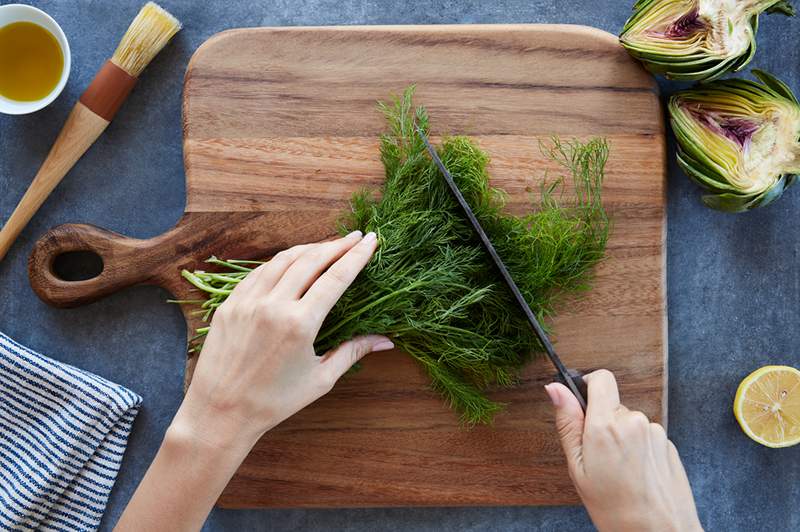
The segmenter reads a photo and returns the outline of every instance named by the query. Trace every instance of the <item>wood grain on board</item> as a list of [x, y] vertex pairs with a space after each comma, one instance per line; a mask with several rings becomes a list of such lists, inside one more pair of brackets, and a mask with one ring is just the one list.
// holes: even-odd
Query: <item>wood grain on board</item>
[[[538, 142], [556, 133], [563, 138], [607, 136], [611, 149], [603, 195], [615, 222], [606, 260], [597, 268], [593, 289], [581, 299], [564, 303], [552, 325], [557, 348], [567, 365], [586, 371], [605, 366], [618, 374], [623, 402], [657, 420], [666, 420], [665, 235], [665, 151], [662, 115], [655, 82], [621, 49], [612, 35], [583, 26], [495, 25], [243, 29], [225, 32], [210, 39], [195, 54], [187, 70], [184, 93], [184, 146], [187, 181], [187, 211], [175, 229], [150, 241], [133, 240], [88, 226], [60, 226], [42, 238], [31, 255], [31, 283], [44, 300], [60, 306], [80, 305], [134, 283], [163, 285], [179, 299], [193, 296], [179, 269], [197, 267], [211, 254], [231, 258], [263, 257], [295, 244], [334, 236], [336, 221], [354, 191], [383, 183], [377, 138], [386, 125], [375, 104], [413, 83], [417, 86], [416, 101], [429, 109], [434, 142], [447, 133], [472, 135], [491, 156], [492, 184], [509, 192], [509, 209], [520, 214], [531, 208], [531, 195], [548, 171], [555, 177], [558, 169], [541, 155]], [[543, 385], [550, 381], [554, 371], [543, 359], [529, 366], [519, 386], [491, 394], [508, 406], [492, 426], [463, 430], [410, 357], [395, 352], [367, 357], [363, 371], [342, 380], [332, 393], [268, 433], [251, 453], [218, 501], [224, 507], [337, 507], [423, 505], [527, 505], [576, 503], [578, 499], [568, 477]], [[94, 249], [104, 258], [105, 269], [95, 280], [62, 282], [51, 271], [54, 256], [74, 249]], [[190, 330], [198, 324], [187, 315]]]

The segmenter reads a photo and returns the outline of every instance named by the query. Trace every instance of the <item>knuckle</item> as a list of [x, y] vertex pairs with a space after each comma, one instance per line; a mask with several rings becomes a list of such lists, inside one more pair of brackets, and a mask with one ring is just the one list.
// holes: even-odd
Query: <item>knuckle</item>
[[270, 260], [264, 263], [257, 266], [249, 273], [245, 279], [238, 283], [234, 291], [240, 286], [244, 283], [245, 285], [250, 283], [245, 283], [248, 279], [252, 281], [261, 275], [270, 263]]
[[306, 325], [307, 321], [303, 313], [299, 312], [296, 309], [291, 311], [287, 312], [285, 319], [286, 324], [291, 328], [297, 330], [301, 329]]
[[600, 380], [614, 380], [614, 375], [610, 370], [606, 369], [599, 369], [594, 371], [589, 375], [587, 377]]
[[330, 279], [334, 282], [338, 284], [348, 284], [350, 281], [347, 268], [338, 264], [331, 267], [328, 271], [328, 275]]
[[636, 428], [640, 429], [645, 428], [649, 428], [650, 424], [649, 420], [645, 414], [639, 411], [631, 411], [628, 415], [628, 420], [631, 425]]
[[284, 249], [275, 256], [279, 256], [288, 258], [293, 259], [303, 254], [303, 253], [316, 248], [318, 244], [310, 243], [305, 244], [300, 244], [292, 246], [288, 248]]
[[656, 437], [660, 439], [667, 439], [666, 432], [662, 425], [655, 423], [650, 422], [649, 426], [651, 433]]
[[296, 252], [296, 248], [290, 248], [281, 251], [276, 254], [272, 257], [271, 262], [283, 262], [288, 260], [292, 258]]
[[307, 316], [303, 313], [296, 310], [291, 310], [286, 312], [282, 320], [288, 334], [294, 338], [303, 338], [310, 335], [311, 331], [311, 323]]
[[604, 417], [599, 417], [595, 416], [586, 420], [586, 427], [585, 432], [593, 434], [600, 434], [608, 431], [612, 424], [610, 420]]
[[371, 246], [363, 245], [358, 245], [351, 251], [363, 260], [366, 260], [370, 258], [375, 251], [369, 247]]
[[245, 299], [239, 299], [225, 302], [214, 312], [214, 318], [219, 320], [224, 323], [235, 323], [244, 320], [250, 319], [252, 303]]
[[356, 347], [352, 350], [351, 359], [351, 364], [354, 364], [360, 360], [364, 356], [372, 352], [373, 343], [365, 338], [364, 340], [357, 342]]
[[275, 322], [276, 314], [276, 309], [274, 304], [270, 300], [265, 298], [259, 301], [254, 305], [250, 312], [251, 315], [257, 323], [264, 325], [268, 325]]
[[318, 249], [313, 249], [306, 252], [303, 256], [304, 261], [311, 263], [317, 263], [323, 260], [323, 253]]
[[626, 425], [622, 423], [617, 422], [613, 423], [609, 423], [605, 429], [599, 434], [598, 439], [604, 443], [611, 445], [615, 442], [621, 441], [625, 439], [625, 435], [627, 431]]
[[335, 372], [332, 367], [327, 367], [323, 366], [319, 373], [318, 381], [320, 386], [324, 393], [331, 391], [338, 380], [338, 376]]

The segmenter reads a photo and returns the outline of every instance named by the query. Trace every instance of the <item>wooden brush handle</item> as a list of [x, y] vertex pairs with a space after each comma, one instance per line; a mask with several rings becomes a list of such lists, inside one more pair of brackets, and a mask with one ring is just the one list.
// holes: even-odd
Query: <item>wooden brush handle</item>
[[43, 164], [25, 194], [0, 232], [0, 261], [4, 257], [11, 246], [32, 217], [53, 190], [67, 173], [107, 127], [109, 122], [79, 102], [75, 105]]
[[66, 174], [104, 131], [130, 93], [136, 83], [137, 79], [109, 60], [104, 64], [71, 112], [48, 156], [22, 199], [0, 233], [0, 260], [2, 260], [13, 243], [35, 213]]

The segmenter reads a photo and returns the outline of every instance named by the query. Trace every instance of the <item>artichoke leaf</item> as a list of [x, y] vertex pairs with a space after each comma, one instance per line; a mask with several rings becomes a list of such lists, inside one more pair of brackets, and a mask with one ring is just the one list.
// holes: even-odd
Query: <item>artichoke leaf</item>
[[756, 199], [757, 206], [762, 207], [770, 204], [781, 197], [787, 186], [787, 180], [786, 176], [782, 176], [773, 186], [769, 188], [759, 195]]
[[753, 69], [752, 72], [761, 82], [777, 94], [777, 95], [790, 100], [796, 103], [800, 104], [788, 85], [767, 72], [759, 69]]
[[702, 167], [695, 161], [685, 152], [679, 151], [676, 155], [678, 163], [681, 168], [694, 182], [708, 190], [717, 193], [723, 193], [727, 192], [734, 193], [738, 192], [734, 186], [723, 181], [717, 173], [712, 177], [698, 169]]
[[796, 13], [795, 9], [788, 0], [782, 0], [771, 6], [764, 11], [769, 14], [781, 14], [787, 16], [794, 16]]
[[702, 196], [702, 200], [705, 205], [715, 210], [730, 213], [739, 213], [749, 211], [752, 207], [752, 199], [745, 196], [730, 194], [707, 194]]

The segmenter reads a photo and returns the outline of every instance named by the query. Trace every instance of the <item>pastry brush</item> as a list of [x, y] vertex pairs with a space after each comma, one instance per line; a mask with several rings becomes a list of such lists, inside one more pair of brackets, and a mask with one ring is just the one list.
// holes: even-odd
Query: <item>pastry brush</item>
[[128, 96], [142, 71], [180, 29], [181, 23], [168, 12], [153, 2], [148, 2], [140, 11], [128, 29], [111, 59], [104, 64], [72, 110], [48, 155], [25, 194], [0, 232], [0, 261], [4, 257], [20, 233], [45, 200], [66, 174], [104, 131]]

